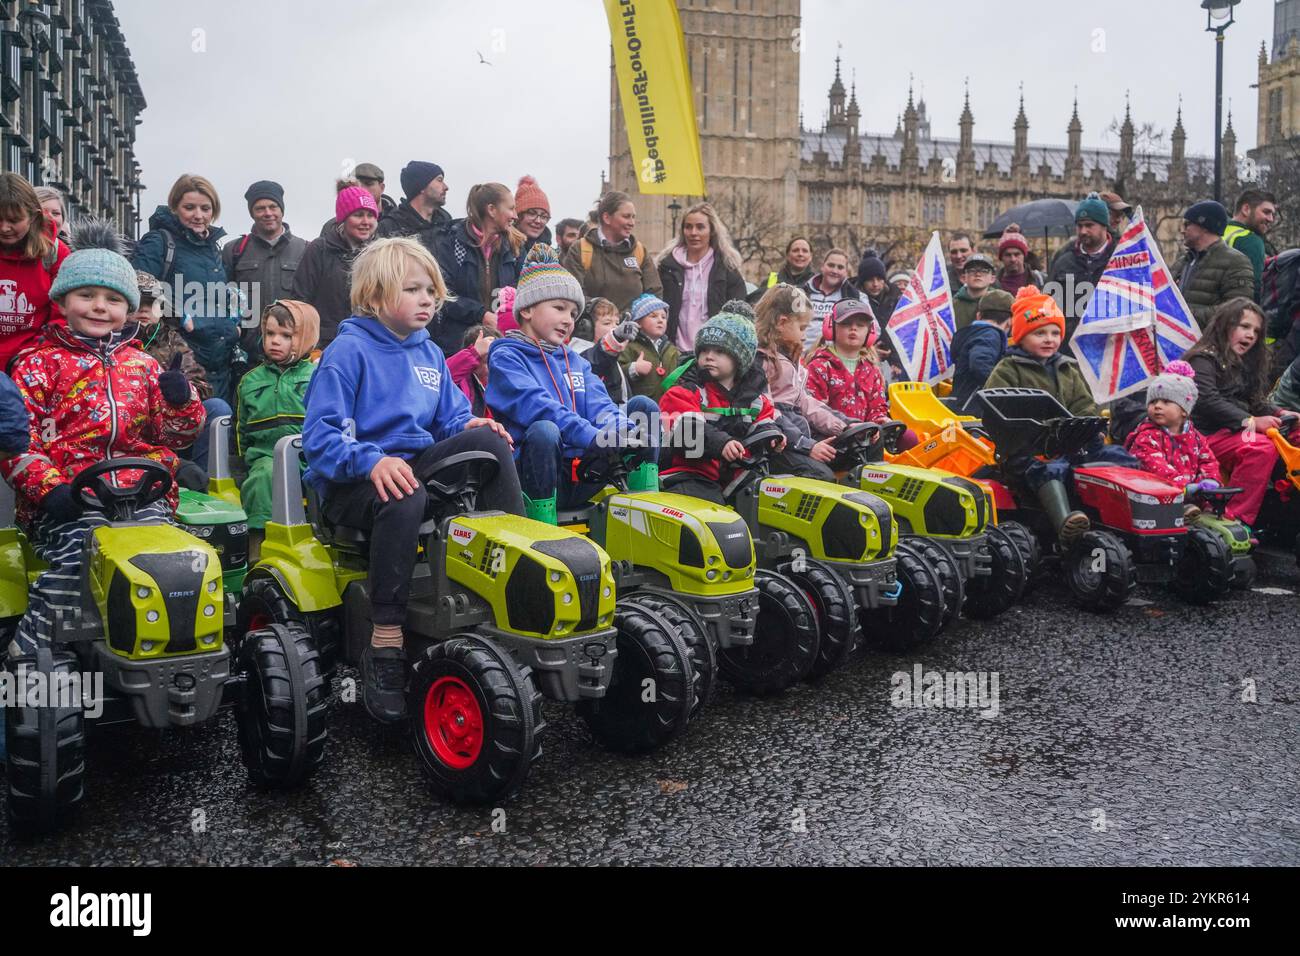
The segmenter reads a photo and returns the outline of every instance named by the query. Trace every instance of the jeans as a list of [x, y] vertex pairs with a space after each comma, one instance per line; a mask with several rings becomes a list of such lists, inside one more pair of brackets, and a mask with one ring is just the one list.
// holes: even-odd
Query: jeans
[[[532, 502], [557, 497], [557, 507], [564, 509], [580, 507], [602, 488], [594, 484], [575, 482], [571, 459], [564, 456], [564, 443], [558, 427], [552, 421], [538, 420], [529, 426], [519, 447], [518, 464], [522, 491]], [[653, 400], [644, 396], [634, 396], [627, 404], [624, 415], [641, 425], [647, 423], [652, 447], [627, 450], [628, 467], [634, 470], [644, 464], [659, 461], [659, 407]], [[599, 447], [590, 451], [605, 451]]]

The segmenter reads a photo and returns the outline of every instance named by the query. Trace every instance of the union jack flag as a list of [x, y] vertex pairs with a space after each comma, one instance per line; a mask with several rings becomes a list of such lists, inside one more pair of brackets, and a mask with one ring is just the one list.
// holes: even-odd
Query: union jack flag
[[1170, 362], [1177, 359], [1200, 338], [1201, 331], [1177, 287], [1139, 208], [1131, 225], [1121, 237], [1069, 344], [1098, 403], [1104, 403], [1141, 389]]
[[951, 358], [951, 344], [955, 331], [955, 320], [942, 243], [936, 230], [908, 285], [902, 294], [886, 327], [911, 381], [932, 383], [951, 377], [954, 371]]

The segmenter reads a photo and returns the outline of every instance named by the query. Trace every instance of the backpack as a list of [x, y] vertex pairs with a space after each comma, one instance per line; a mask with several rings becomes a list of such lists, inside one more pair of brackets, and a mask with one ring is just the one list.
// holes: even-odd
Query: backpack
[[1266, 260], [1261, 277], [1261, 287], [1260, 304], [1267, 320], [1268, 337], [1272, 339], [1283, 339], [1290, 331], [1295, 320], [1300, 317], [1300, 249], [1290, 249]]
[[[590, 240], [585, 238], [580, 241], [580, 252], [582, 269], [585, 273], [590, 270], [594, 258], [595, 244]], [[646, 250], [643, 244], [638, 240], [633, 252], [639, 269], [643, 268], [646, 255]]]

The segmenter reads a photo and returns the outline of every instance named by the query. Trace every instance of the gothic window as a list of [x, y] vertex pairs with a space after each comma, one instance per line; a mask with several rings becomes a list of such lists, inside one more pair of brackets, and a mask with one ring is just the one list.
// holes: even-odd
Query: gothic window
[[922, 196], [922, 217], [924, 226], [937, 226], [946, 222], [946, 197], [941, 193], [927, 193]]
[[877, 192], [869, 192], [865, 195], [864, 214], [864, 224], [874, 226], [885, 226], [889, 224], [889, 194]]
[[988, 196], [983, 196], [979, 198], [979, 220], [982, 228], [992, 223], [1001, 213], [1001, 204], [996, 197]]
[[832, 214], [832, 196], [829, 190], [814, 189], [810, 191], [808, 205], [808, 217], [810, 222], [821, 223], [829, 222]]
[[1282, 89], [1269, 90], [1267, 114], [1268, 136], [1270, 141], [1280, 139], [1282, 135], [1281, 125], [1282, 115]]

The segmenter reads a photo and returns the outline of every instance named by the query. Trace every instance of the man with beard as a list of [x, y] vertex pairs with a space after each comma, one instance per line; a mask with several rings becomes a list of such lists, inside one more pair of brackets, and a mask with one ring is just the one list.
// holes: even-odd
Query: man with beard
[[1065, 315], [1065, 330], [1064, 341], [1068, 342], [1096, 285], [1105, 269], [1114, 250], [1115, 242], [1110, 232], [1110, 210], [1097, 192], [1092, 192], [1080, 203], [1075, 214], [1076, 239], [1058, 252], [1051, 262], [1045, 291], [1050, 292], [1057, 301]]
[[1262, 273], [1268, 250], [1266, 237], [1277, 219], [1276, 197], [1271, 193], [1252, 188], [1244, 191], [1238, 198], [1234, 207], [1235, 213], [1224, 232], [1223, 237], [1228, 246], [1246, 255], [1252, 264], [1255, 277], [1253, 298], [1258, 302], [1260, 298]]

